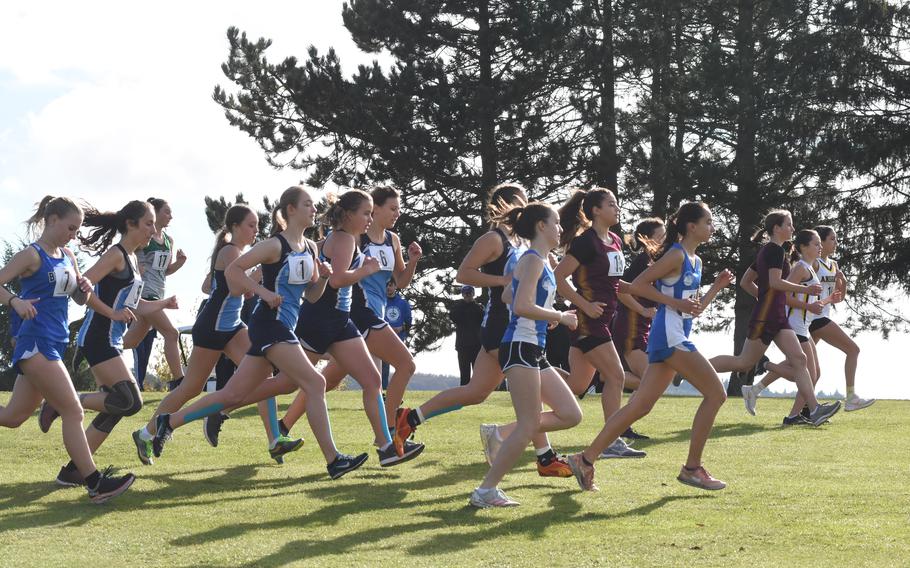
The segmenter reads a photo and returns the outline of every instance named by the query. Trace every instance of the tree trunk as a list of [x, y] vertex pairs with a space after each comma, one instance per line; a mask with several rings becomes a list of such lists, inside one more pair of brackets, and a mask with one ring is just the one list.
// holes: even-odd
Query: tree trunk
[[615, 90], [615, 72], [613, 46], [613, 25], [614, 25], [612, 0], [604, 0], [601, 9], [601, 30], [599, 89], [600, 107], [600, 116], [597, 135], [599, 150], [599, 159], [595, 167], [596, 183], [600, 186], [617, 191], [618, 165], [616, 127]]
[[[735, 166], [737, 190], [735, 200], [735, 209], [740, 222], [737, 236], [738, 248], [737, 274], [742, 275], [751, 263], [754, 255], [751, 239], [753, 229], [760, 221], [761, 204], [758, 193], [755, 148], [758, 125], [754, 87], [755, 48], [754, 43], [754, 0], [738, 0], [738, 21], [736, 34], [737, 62], [736, 94], [738, 98]], [[735, 306], [734, 353], [739, 354], [743, 347], [754, 300], [737, 286]], [[741, 396], [741, 384], [751, 383], [754, 377], [732, 372], [727, 390], [728, 396]]]
[[669, 58], [670, 40], [669, 19], [665, 2], [659, 1], [654, 3], [654, 25], [652, 41], [652, 76], [649, 113], [649, 131], [651, 148], [649, 182], [653, 194], [652, 215], [666, 218], [669, 207], [671, 149], [670, 144], [668, 99], [670, 95], [669, 80]]
[[481, 175], [482, 191], [487, 192], [498, 182], [497, 165], [497, 156], [495, 136], [496, 118], [496, 100], [492, 74], [492, 62], [495, 40], [490, 25], [489, 3], [485, 0], [481, 0], [478, 4], [478, 37], [479, 69], [480, 75], [478, 89], [478, 104], [480, 120], [480, 153], [482, 171]]

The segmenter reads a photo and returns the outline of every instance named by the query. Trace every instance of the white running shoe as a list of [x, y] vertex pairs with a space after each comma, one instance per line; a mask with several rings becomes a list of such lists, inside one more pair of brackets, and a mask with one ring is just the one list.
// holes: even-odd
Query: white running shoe
[[600, 454], [599, 459], [630, 458], [643, 458], [648, 454], [645, 452], [631, 448], [620, 438], [618, 438]]
[[757, 402], [757, 393], [753, 390], [752, 386], [744, 385], [741, 388], [742, 396], [746, 410], [750, 415], [755, 416], [756, 414], [755, 410]]
[[495, 424], [480, 424], [480, 435], [486, 460], [489, 465], [493, 463], [502, 443], [498, 434], [498, 426]]
[[844, 410], [847, 412], [859, 410], [866, 408], [870, 406], [876, 402], [876, 399], [863, 399], [855, 394], [853, 396], [845, 401]]
[[476, 488], [472, 493], [469, 501], [472, 506], [480, 508], [505, 507], [511, 507], [518, 506], [520, 503], [510, 498], [501, 490], [497, 487], [492, 489], [486, 489]]

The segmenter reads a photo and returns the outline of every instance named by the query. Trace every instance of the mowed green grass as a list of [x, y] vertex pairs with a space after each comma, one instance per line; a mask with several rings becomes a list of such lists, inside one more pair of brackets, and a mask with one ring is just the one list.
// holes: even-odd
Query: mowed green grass
[[[61, 442], [59, 422], [44, 436], [33, 419], [18, 430], [0, 429], [0, 566], [405, 566], [819, 566], [910, 566], [910, 402], [880, 401], [865, 411], [839, 414], [824, 428], [780, 428], [779, 423], [790, 401], [761, 398], [757, 418], [746, 415], [738, 398], [723, 407], [704, 458], [709, 471], [730, 484], [725, 491], [707, 492], [681, 485], [674, 479], [686, 455], [689, 424], [699, 399], [667, 397], [636, 427], [654, 438], [636, 445], [649, 451], [647, 459], [598, 462], [599, 493], [580, 493], [574, 479], [538, 478], [530, 449], [501, 487], [523, 504], [515, 509], [478, 511], [468, 506], [468, 496], [486, 472], [477, 432], [480, 422], [506, 422], [513, 416], [507, 393], [494, 393], [485, 404], [433, 419], [417, 432], [428, 449], [416, 461], [391, 469], [379, 468], [358, 391], [329, 394], [332, 424], [339, 449], [350, 453], [370, 450], [371, 460], [360, 470], [334, 482], [327, 477], [322, 459], [305, 423], [296, 427], [308, 443], [281, 467], [268, 460], [261, 422], [251, 409], [226, 422], [219, 449], [206, 445], [198, 422], [179, 430], [155, 466], [143, 467], [135, 456], [129, 433], [147, 419], [161, 394], [148, 393], [143, 413], [124, 420], [98, 454], [98, 463], [132, 471], [139, 477], [130, 492], [102, 506], [90, 504], [83, 489], [57, 489], [52, 480], [66, 459]], [[599, 397], [588, 397], [582, 402], [586, 417], [579, 428], [550, 437], [559, 451], [575, 451], [590, 441], [602, 423]], [[413, 393], [407, 402], [418, 403], [433, 393]]]

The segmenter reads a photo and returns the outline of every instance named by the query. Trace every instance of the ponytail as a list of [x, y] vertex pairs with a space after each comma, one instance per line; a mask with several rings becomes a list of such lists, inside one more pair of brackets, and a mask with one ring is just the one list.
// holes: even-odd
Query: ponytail
[[216, 260], [221, 249], [230, 242], [227, 238], [231, 233], [234, 227], [242, 223], [249, 214], [255, 214], [251, 208], [245, 205], [237, 204], [232, 206], [227, 210], [222, 227], [216, 235], [215, 243], [211, 257], [209, 277], [214, 274]]
[[109, 248], [116, 234], [126, 234], [129, 226], [138, 226], [139, 221], [150, 211], [150, 203], [142, 201], [135, 200], [129, 202], [120, 210], [116, 212], [101, 212], [91, 206], [85, 211], [83, 225], [87, 227], [94, 227], [85, 235], [80, 235], [79, 239], [84, 250], [91, 253], [100, 254]]
[[273, 208], [271, 216], [271, 227], [270, 238], [275, 236], [287, 228], [288, 208], [292, 205], [296, 205], [299, 201], [301, 194], [306, 191], [304, 187], [298, 185], [287, 188], [281, 195], [278, 201]]
[[763, 221], [762, 228], [755, 233], [752, 238], [752, 243], [759, 244], [763, 242], [766, 234], [770, 238], [773, 234], [774, 227], [782, 225], [787, 218], [792, 216], [788, 210], [778, 209], [767, 213]]
[[333, 229], [339, 228], [343, 223], [347, 215], [357, 211], [364, 201], [371, 201], [370, 194], [358, 189], [349, 189], [340, 195], [330, 194], [327, 198], [328, 207], [322, 217], [322, 223], [327, 227]]
[[563, 230], [560, 245], [565, 247], [581, 232], [592, 225], [593, 209], [600, 206], [607, 195], [612, 195], [611, 191], [604, 188], [597, 187], [589, 190], [576, 189], [570, 198], [558, 211], [561, 225]]
[[681, 205], [677, 211], [667, 221], [665, 238], [657, 256], [658, 259], [668, 252], [679, 240], [687, 235], [689, 223], [696, 223], [709, 212], [708, 207], [702, 202], [686, 202]]
[[47, 194], [36, 206], [34, 214], [25, 221], [28, 231], [37, 236], [39, 231], [51, 216], [55, 216], [61, 218], [71, 213], [77, 213], [82, 214], [82, 210], [79, 205], [72, 200], [66, 197], [55, 197]]
[[548, 204], [540, 202], [535, 202], [522, 206], [515, 206], [495, 218], [494, 221], [502, 223], [509, 227], [512, 231], [520, 237], [529, 241], [535, 237], [537, 232], [537, 223], [542, 221], [546, 222], [555, 212], [552, 206]]
[[520, 185], [516, 183], [504, 183], [494, 186], [490, 191], [490, 198], [486, 206], [486, 215], [491, 222], [496, 222], [496, 219], [501, 217], [511, 209], [517, 206], [523, 207], [528, 204], [527, 194], [524, 188]]
[[652, 238], [657, 229], [665, 225], [662, 219], [655, 217], [651, 217], [640, 220], [633, 233], [627, 237], [626, 242], [633, 251], [645, 251], [653, 260], [660, 252], [662, 242], [656, 241]]
[[151, 204], [154, 208], [156, 214], [161, 211], [161, 209], [168, 203], [164, 199], [153, 197], [149, 197], [146, 201]]

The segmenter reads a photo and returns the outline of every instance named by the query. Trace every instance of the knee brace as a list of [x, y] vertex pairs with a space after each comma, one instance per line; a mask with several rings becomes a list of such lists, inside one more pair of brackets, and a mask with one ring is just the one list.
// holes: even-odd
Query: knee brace
[[121, 420], [122, 416], [105, 413], [100, 413], [92, 420], [91, 424], [94, 428], [102, 432], [109, 434], [116, 425]]
[[114, 384], [109, 389], [109, 393], [104, 402], [106, 413], [118, 416], [130, 416], [135, 414], [141, 410], [143, 403], [138, 387], [132, 380], [125, 380]]

